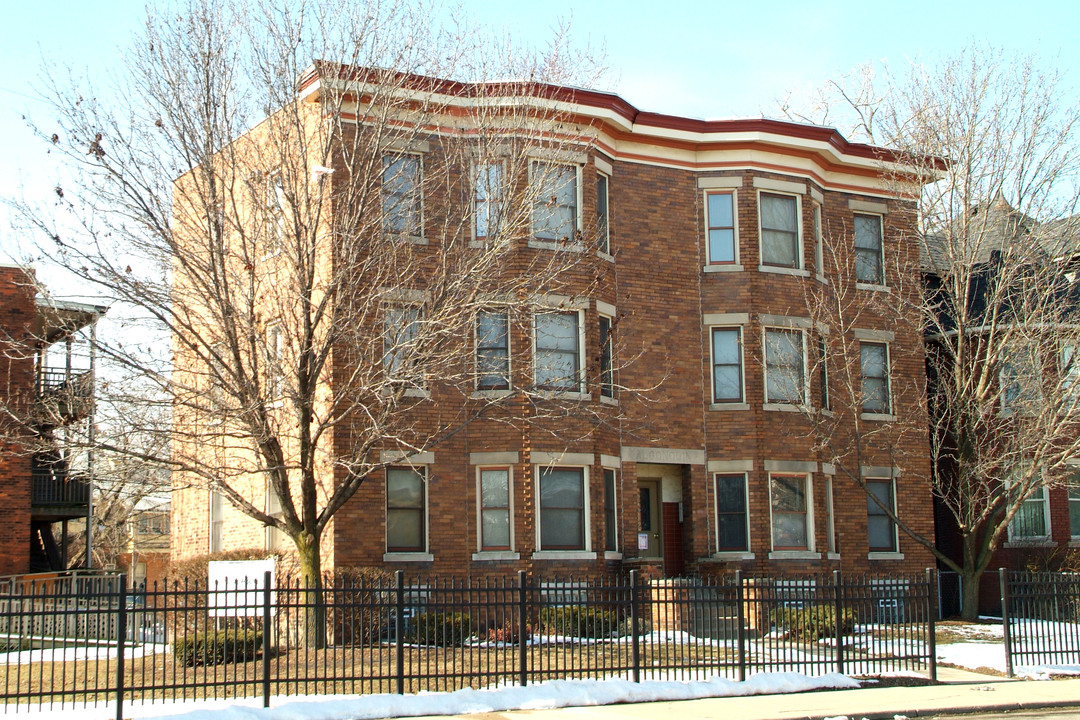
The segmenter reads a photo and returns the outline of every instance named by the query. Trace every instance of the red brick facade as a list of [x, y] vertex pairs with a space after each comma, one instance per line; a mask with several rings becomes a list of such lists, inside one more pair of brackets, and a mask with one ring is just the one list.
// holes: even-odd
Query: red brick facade
[[[720, 572], [727, 569], [768, 570], [917, 571], [932, 564], [930, 553], [901, 535], [890, 552], [869, 552], [867, 499], [862, 489], [836, 471], [838, 460], [821, 448], [806, 414], [765, 402], [763, 328], [781, 326], [802, 332], [805, 356], [814, 357], [815, 321], [806, 299], [817, 283], [849, 283], [853, 304], [919, 289], [914, 205], [890, 188], [871, 149], [849, 144], [830, 130], [771, 122], [701, 123], [679, 118], [637, 117], [621, 100], [584, 94], [578, 111], [593, 123], [584, 162], [578, 162], [580, 227], [596, 226], [598, 174], [608, 177], [611, 253], [597, 253], [586, 243], [587, 266], [578, 270], [581, 294], [565, 293], [562, 307], [580, 312], [584, 329], [585, 394], [580, 400], [582, 410], [533, 430], [481, 419], [411, 461], [424, 472], [424, 547], [404, 553], [388, 549], [385, 476], [373, 473], [333, 519], [324, 567], [383, 566], [418, 573], [482, 575], [516, 572], [593, 574], [639, 568], [651, 573]], [[860, 329], [888, 346], [888, 379], [893, 389], [890, 418], [866, 421], [923, 427], [922, 432], [885, 431], [864, 449], [861, 466], [894, 471], [898, 515], [925, 536], [934, 533], [925, 416], [918, 390], [924, 370], [923, 340], [917, 331], [872, 308], [863, 312]], [[856, 289], [850, 278], [830, 277], [815, 261], [816, 209], [833, 252], [849, 265], [854, 254], [850, 232], [855, 212], [873, 212], [883, 224], [884, 287]], [[583, 477], [585, 538], [574, 547], [545, 548], [538, 487], [546, 468], [564, 468]], [[784, 272], [761, 261], [760, 193], [777, 193], [797, 208], [795, 268]], [[510, 468], [510, 549], [483, 551], [477, 474], [485, 467]], [[734, 192], [737, 263], [717, 269], [707, 258], [706, 191], [712, 187]], [[718, 552], [716, 475], [745, 475], [745, 549]], [[711, 327], [739, 328], [741, 402], [713, 403]], [[191, 490], [174, 499], [174, 556], [200, 555], [208, 549], [207, 491]], [[786, 519], [807, 536], [797, 550], [778, 546], [773, 537], [781, 521], [772, 513], [771, 477], [796, 477], [806, 505]], [[510, 343], [514, 385], [531, 382], [532, 317], [511, 318]], [[600, 315], [615, 320], [615, 398], [603, 398], [600, 384]], [[453, 416], [463, 399], [436, 386], [416, 411], [420, 423]], [[258, 543], [259, 527], [228, 510], [223, 550]], [[614, 471], [616, 547], [606, 546], [605, 475]], [[821, 390], [816, 376], [805, 371], [807, 405], [819, 408]], [[838, 407], [835, 435], [852, 436], [856, 429]], [[659, 494], [647, 512], [657, 534], [643, 531], [643, 499]], [[859, 337], [833, 335], [826, 342], [858, 349]], [[615, 106], [628, 122], [602, 120], [604, 105]], [[829, 511], [826, 489], [831, 482], [834, 501]], [[826, 536], [830, 525], [835, 528], [835, 544]]]

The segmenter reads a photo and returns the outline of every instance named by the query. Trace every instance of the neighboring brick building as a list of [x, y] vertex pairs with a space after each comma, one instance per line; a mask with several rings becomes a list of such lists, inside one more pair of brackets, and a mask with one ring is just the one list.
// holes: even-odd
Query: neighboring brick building
[[[72, 341], [77, 333], [93, 325], [106, 311], [106, 307], [59, 301], [39, 295], [34, 271], [22, 266], [0, 266], [0, 383], [3, 390], [4, 421], [0, 422], [0, 558], [0, 575], [20, 574], [35, 571], [64, 569], [67, 561], [67, 521], [87, 516], [90, 487], [85, 477], [69, 471], [69, 460], [58, 431], [70, 423], [85, 422], [92, 407], [93, 367], [73, 362]], [[55, 525], [60, 524], [60, 538], [54, 534]]]
[[[924, 536], [934, 533], [926, 423], [918, 379], [925, 372], [922, 336], [874, 307], [894, 293], [918, 292], [918, 247], [911, 190], [882, 169], [887, 150], [850, 143], [833, 129], [767, 120], [703, 121], [639, 111], [610, 93], [554, 88], [583, 134], [579, 151], [561, 165], [564, 184], [553, 190], [574, 236], [597, 232], [597, 246], [584, 241], [570, 248], [587, 256], [591, 268], [579, 291], [539, 297], [529, 319], [482, 318], [499, 329], [478, 329], [483, 361], [497, 363], [526, 347], [533, 357], [506, 370], [506, 383], [478, 384], [478, 391], [513, 393], [520, 384], [548, 385], [551, 367], [574, 367], [573, 381], [557, 378], [552, 386], [577, 396], [583, 411], [561, 419], [563, 431], [532, 433], [482, 419], [404, 464], [370, 476], [333, 519], [324, 555], [327, 566], [385, 566], [420, 573], [485, 575], [512, 571], [594, 573], [639, 569], [665, 576], [730, 569], [785, 571], [828, 570], [891, 572], [920, 570], [934, 563], [927, 550], [897, 533], [812, 435], [811, 417], [835, 416], [837, 436], [855, 434], [854, 416], [878, 433], [857, 467], [879, 495]], [[282, 542], [209, 490], [176, 487], [173, 499], [173, 558]], [[822, 374], [814, 369], [820, 342], [854, 351], [860, 407], [823, 409]], [[806, 302], [811, 289], [831, 282], [843, 285], [860, 309], [860, 325], [843, 336], [827, 335]], [[538, 228], [528, 247], [538, 253], [560, 251]], [[318, 76], [307, 77], [302, 91], [315, 102], [322, 90]], [[831, 276], [822, 258], [856, 270], [850, 277]], [[465, 141], [433, 129], [432, 145]], [[432, 387], [434, 407], [445, 399]]]

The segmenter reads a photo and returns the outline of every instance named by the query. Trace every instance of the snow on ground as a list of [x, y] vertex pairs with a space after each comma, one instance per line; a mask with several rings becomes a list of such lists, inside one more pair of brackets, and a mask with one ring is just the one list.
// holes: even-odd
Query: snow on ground
[[[482, 690], [464, 689], [449, 693], [425, 693], [401, 696], [390, 694], [335, 696], [276, 697], [271, 699], [271, 709], [262, 708], [260, 699], [182, 702], [125, 703], [124, 718], [174, 717], [178, 720], [347, 720], [495, 712], [517, 709], [531, 710], [627, 703], [789, 693], [823, 689], [852, 689], [860, 687], [858, 682], [840, 674], [810, 677], [796, 673], [772, 673], [753, 675], [743, 683], [717, 678], [706, 681], [687, 681], [672, 679], [678, 674], [658, 673], [655, 678], [636, 683], [621, 679], [593, 680], [555, 680], [523, 687], [513, 686]], [[63, 715], [64, 720], [87, 720], [115, 715], [115, 706], [102, 704], [95, 708], [31, 709], [33, 715]]]
[[[1006, 673], [1006, 663], [1002, 624], [999, 618], [979, 618], [985, 620], [997, 620], [996, 624], [981, 624], [949, 625], [949, 631], [967, 640], [963, 642], [937, 644], [937, 657], [939, 661], [967, 669], [989, 668], [1002, 673]], [[1056, 647], [1055, 638], [1075, 636], [1077, 630], [1074, 624], [1023, 620], [1025, 632], [1035, 632], [1040, 646], [1049, 650]], [[1014, 672], [1017, 676], [1038, 679], [1049, 679], [1051, 675], [1080, 675], [1080, 664], [1044, 664], [1025, 666], [1014, 660]]]

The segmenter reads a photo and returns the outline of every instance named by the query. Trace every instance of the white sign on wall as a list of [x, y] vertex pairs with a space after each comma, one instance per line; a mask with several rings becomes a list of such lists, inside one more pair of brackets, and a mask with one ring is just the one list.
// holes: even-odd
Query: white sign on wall
[[210, 617], [255, 617], [263, 615], [263, 586], [266, 571], [270, 571], [271, 605], [271, 615], [275, 612], [274, 586], [275, 582], [275, 561], [271, 559], [244, 561], [212, 561], [208, 563], [209, 599], [208, 603]]

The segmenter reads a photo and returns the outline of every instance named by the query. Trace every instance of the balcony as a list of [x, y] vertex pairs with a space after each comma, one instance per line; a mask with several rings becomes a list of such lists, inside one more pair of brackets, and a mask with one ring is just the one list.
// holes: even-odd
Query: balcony
[[80, 475], [70, 474], [63, 470], [55, 468], [32, 468], [32, 482], [31, 503], [34, 516], [43, 519], [61, 519], [84, 516], [87, 512], [90, 496], [90, 483]]
[[37, 372], [36, 389], [36, 410], [39, 423], [48, 426], [60, 426], [75, 420], [85, 418], [91, 411], [94, 387], [92, 371], [86, 370], [71, 370], [42, 367]]

